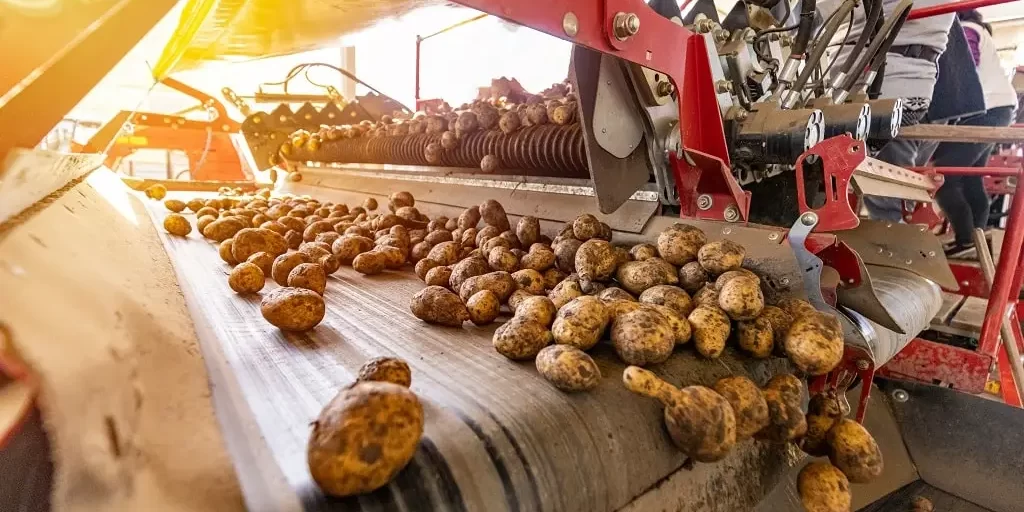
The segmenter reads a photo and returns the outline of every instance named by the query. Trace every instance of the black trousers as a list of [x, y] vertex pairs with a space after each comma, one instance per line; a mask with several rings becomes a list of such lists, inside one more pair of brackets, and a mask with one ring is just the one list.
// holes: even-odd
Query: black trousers
[[[973, 241], [973, 229], [987, 227], [989, 212], [989, 199], [984, 189], [982, 176], [956, 176], [946, 175], [944, 184], [936, 193], [936, 201], [952, 225], [955, 235], [955, 242], [959, 245], [971, 245]], [[933, 155], [933, 165], [937, 167], [984, 167], [992, 152], [994, 145], [990, 143], [941, 142]], [[1014, 108], [1010, 106], [992, 108], [981, 114], [961, 119], [954, 124], [964, 126], [989, 126], [1002, 127], [1009, 126], [1013, 118]]]

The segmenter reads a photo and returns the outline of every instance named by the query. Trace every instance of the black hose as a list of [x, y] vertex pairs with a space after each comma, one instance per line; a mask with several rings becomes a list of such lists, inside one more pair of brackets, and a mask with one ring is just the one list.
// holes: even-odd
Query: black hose
[[839, 27], [851, 12], [856, 5], [856, 0], [845, 0], [829, 17], [819, 34], [816, 38], [816, 42], [810, 56], [805, 60], [803, 69], [794, 82], [792, 90], [798, 93], [801, 91], [813, 72], [828, 46], [829, 41], [833, 38]]
[[806, 50], [808, 44], [813, 30], [813, 25], [816, 8], [815, 0], [801, 0], [801, 10], [798, 25], [798, 30], [791, 52], [793, 55], [802, 56]]
[[867, 50], [857, 60], [852, 73], [843, 78], [843, 82], [839, 84], [838, 91], [850, 91], [860, 78], [864, 74], [869, 62], [874, 66], [872, 70], [877, 70], [884, 58], [886, 53], [902, 26], [913, 4], [911, 0], [902, 0], [893, 12], [893, 16], [886, 20], [878, 34], [872, 40]]
[[852, 50], [847, 56], [839, 70], [844, 75], [849, 73], [857, 57], [874, 35], [881, 28], [878, 24], [883, 10], [882, 5], [882, 0], [866, 0], [870, 5], [867, 9], [865, 23], [862, 32]]

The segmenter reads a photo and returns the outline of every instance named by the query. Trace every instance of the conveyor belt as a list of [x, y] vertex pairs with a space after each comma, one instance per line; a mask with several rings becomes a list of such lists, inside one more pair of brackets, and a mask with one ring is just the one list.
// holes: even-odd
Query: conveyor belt
[[879, 366], [889, 360], [911, 340], [928, 327], [931, 320], [942, 306], [942, 297], [940, 288], [934, 283], [917, 275], [904, 270], [887, 267], [867, 265], [874, 289], [879, 301], [906, 334], [898, 334], [872, 322], [878, 340], [873, 344], [873, 353], [876, 362]]
[[[538, 376], [532, 364], [507, 361], [490, 347], [493, 327], [456, 329], [428, 326], [408, 314], [408, 299], [423, 286], [410, 271], [366, 278], [345, 267], [328, 280], [326, 320], [309, 334], [285, 335], [261, 318], [258, 297], [242, 298], [232, 293], [226, 283], [227, 269], [213, 245], [193, 234], [186, 239], [168, 237], [160, 230], [195, 322], [209, 372], [219, 419], [251, 510], [546, 510], [585, 511], [661, 509], [668, 502], [677, 510], [749, 511], [793, 461], [783, 448], [747, 442], [720, 463], [699, 466], [693, 473], [681, 469], [685, 458], [672, 446], [663, 428], [661, 409], [654, 402], [631, 395], [619, 382], [623, 366], [607, 345], [592, 351], [605, 378], [594, 392], [575, 395], [562, 394]], [[304, 458], [309, 422], [367, 358], [392, 354], [408, 361], [413, 370], [413, 390], [423, 399], [427, 419], [424, 438], [412, 463], [388, 487], [357, 499], [326, 499], [311, 481]], [[690, 350], [682, 350], [668, 362], [652, 369], [675, 384], [710, 384], [724, 375], [746, 372], [761, 384], [782, 367], [781, 359], [769, 364], [738, 359], [731, 351], [718, 361], [699, 360]], [[155, 222], [166, 215], [160, 203], [147, 202]], [[661, 491], [665, 499], [649, 499]]]

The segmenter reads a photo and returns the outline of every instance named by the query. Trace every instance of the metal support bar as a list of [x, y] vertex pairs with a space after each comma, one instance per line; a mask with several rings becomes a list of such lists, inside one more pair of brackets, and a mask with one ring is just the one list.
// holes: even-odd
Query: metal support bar
[[420, 94], [421, 86], [421, 48], [423, 41], [445, 33], [452, 30], [479, 20], [488, 16], [488, 14], [482, 14], [459, 22], [427, 35], [423, 36], [417, 35], [415, 43], [415, 66], [414, 89], [414, 106], [419, 111], [421, 98]]
[[965, 176], [988, 176], [1015, 177], [1021, 174], [1021, 168], [1017, 167], [910, 167], [909, 169], [915, 172], [926, 174], [952, 175]]
[[[1019, 397], [1024, 395], [1024, 368], [1022, 364], [1020, 351], [1008, 315], [1000, 314], [1000, 330], [1002, 337], [1002, 345], [1005, 351], [1012, 374], [1013, 383]], [[986, 280], [991, 286], [995, 277], [995, 271], [992, 257], [989, 251], [984, 231], [980, 229], [974, 229], [974, 239], [980, 264]], [[1001, 386], [1007, 387], [1004, 381]], [[986, 316], [986, 324], [990, 318]], [[1014, 274], [1021, 274], [1020, 271]]]
[[[1007, 304], [1013, 285], [1019, 283], [1022, 277], [1018, 275], [1019, 271], [1022, 246], [1024, 242], [1024, 199], [1018, 190], [1020, 185], [1015, 186], [1007, 222], [1007, 227], [1004, 237], [1000, 260], [994, 274], [994, 278], [979, 341], [979, 351], [995, 357], [998, 343], [998, 330], [1006, 316]], [[978, 246], [979, 254], [982, 246]]]
[[963, 0], [930, 6], [912, 10], [906, 20], [910, 20], [935, 16], [954, 12], [967, 9], [974, 9], [987, 6], [1009, 3], [1016, 0]]

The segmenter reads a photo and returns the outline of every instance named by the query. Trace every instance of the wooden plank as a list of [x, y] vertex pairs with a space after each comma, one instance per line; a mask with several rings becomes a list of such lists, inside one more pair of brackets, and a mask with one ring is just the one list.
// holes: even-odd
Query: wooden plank
[[933, 326], [937, 324], [940, 325], [948, 325], [950, 320], [967, 298], [964, 296], [943, 291], [942, 294], [942, 304], [939, 310], [933, 318], [932, 321]]
[[962, 142], [1013, 143], [1018, 143], [1024, 141], [1024, 128], [1004, 127], [958, 126], [930, 124], [919, 124], [900, 128], [898, 137], [902, 139], [927, 140]]
[[980, 332], [981, 327], [984, 320], [987, 306], [987, 300], [976, 297], [967, 297], [965, 301], [949, 323], [951, 327], [959, 329], [966, 330], [976, 333]]
[[[672, 445], [664, 430], [661, 406], [631, 394], [619, 383], [624, 366], [605, 342], [591, 351], [605, 378], [593, 392], [569, 395], [558, 391], [538, 375], [532, 363], [511, 362], [493, 351], [491, 339], [495, 327], [444, 328], [426, 325], [408, 313], [409, 298], [424, 286], [408, 270], [366, 278], [345, 267], [330, 277], [326, 295], [328, 313], [322, 324], [307, 334], [285, 334], [268, 324], [259, 314], [259, 298], [233, 295], [226, 283], [227, 267], [217, 256], [216, 246], [193, 235], [185, 239], [161, 234], [178, 274], [203, 346], [218, 410], [250, 510], [274, 509], [290, 500], [265, 488], [285, 489], [308, 510], [530, 510], [599, 511], [620, 509], [674, 474], [673, 492], [706, 499], [685, 500], [678, 510], [749, 510], [774, 484], [786, 457], [749, 441], [707, 471], [680, 470], [685, 458]], [[411, 464], [385, 488], [359, 498], [332, 500], [319, 493], [306, 468], [305, 447], [311, 420], [369, 357], [392, 354], [408, 361], [413, 371], [413, 390], [423, 401], [427, 418], [423, 441]], [[711, 384], [719, 378], [736, 373], [749, 375], [761, 384], [785, 366], [781, 359], [756, 363], [730, 351], [717, 361], [700, 360], [692, 350], [680, 350], [671, 360], [652, 369], [674, 384]], [[254, 454], [269, 453], [274, 467], [246, 463]], [[221, 396], [220, 381], [236, 382], [239, 395]], [[158, 203], [149, 202], [151, 217], [159, 223], [166, 213]], [[636, 511], [659, 507], [659, 500], [650, 500]], [[269, 281], [263, 294], [277, 286]]]

